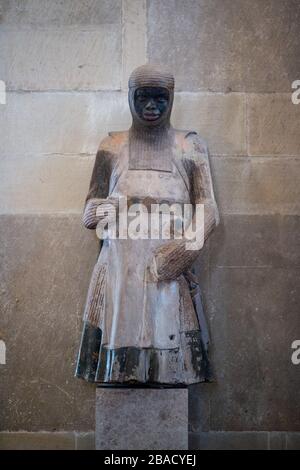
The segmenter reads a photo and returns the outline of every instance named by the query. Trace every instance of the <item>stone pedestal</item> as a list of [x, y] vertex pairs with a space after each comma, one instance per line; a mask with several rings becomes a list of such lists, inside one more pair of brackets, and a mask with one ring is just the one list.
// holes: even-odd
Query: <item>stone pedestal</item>
[[188, 450], [188, 389], [179, 389], [117, 388], [96, 388], [96, 449], [119, 450], [157, 450], [161, 449], [172, 450]]

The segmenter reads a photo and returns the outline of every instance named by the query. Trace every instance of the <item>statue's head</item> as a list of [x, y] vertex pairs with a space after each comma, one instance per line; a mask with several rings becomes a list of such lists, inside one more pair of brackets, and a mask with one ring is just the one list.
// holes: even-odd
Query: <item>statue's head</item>
[[172, 74], [161, 67], [148, 64], [136, 68], [132, 73], [129, 79], [129, 104], [134, 124], [137, 125], [151, 128], [169, 125], [174, 95], [174, 78]]

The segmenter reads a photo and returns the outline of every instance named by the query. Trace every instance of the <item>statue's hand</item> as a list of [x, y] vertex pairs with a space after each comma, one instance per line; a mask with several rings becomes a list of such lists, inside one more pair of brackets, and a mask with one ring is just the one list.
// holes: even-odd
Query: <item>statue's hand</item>
[[[158, 277], [160, 281], [164, 281], [174, 279], [180, 274], [177, 269], [174, 273], [174, 263], [176, 268], [177, 261], [176, 256], [176, 248], [179, 242], [172, 240], [157, 248], [154, 254], [157, 268]], [[174, 252], [175, 256], [172, 256]]]
[[185, 271], [190, 268], [191, 265], [200, 252], [193, 251], [187, 251], [185, 245], [185, 240], [183, 239], [181, 240], [172, 240], [162, 245], [155, 250], [153, 263], [155, 262], [156, 273], [158, 281], [164, 281], [173, 280], [177, 278]]
[[99, 221], [105, 217], [114, 215], [118, 207], [119, 202], [118, 198], [112, 197], [106, 198], [92, 198], [87, 201], [84, 211], [83, 218], [83, 222], [85, 227], [91, 229], [95, 229]]
[[96, 212], [97, 208], [98, 207], [101, 200], [100, 198], [90, 198], [86, 203], [83, 215], [83, 223], [86, 228], [91, 229], [95, 229], [97, 224], [96, 216]]
[[107, 197], [109, 198], [102, 199], [98, 199], [99, 202], [96, 209], [96, 216], [98, 220], [98, 221], [103, 219], [106, 218], [112, 218], [116, 217], [116, 214], [118, 210], [119, 203], [119, 199], [115, 197]]
[[147, 269], [147, 278], [148, 282], [154, 282], [174, 280], [175, 279], [182, 274], [182, 264], [180, 260], [180, 254], [182, 251], [182, 243], [179, 242], [179, 240], [173, 240], [169, 242], [162, 245], [155, 250], [153, 255], [148, 264]]

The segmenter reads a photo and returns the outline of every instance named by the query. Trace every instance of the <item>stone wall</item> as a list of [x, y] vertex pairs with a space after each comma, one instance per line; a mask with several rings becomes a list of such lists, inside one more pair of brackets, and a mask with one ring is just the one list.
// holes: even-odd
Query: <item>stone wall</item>
[[6, 81], [6, 105], [0, 104], [0, 163], [1, 309], [0, 338], [6, 342], [6, 365], [1, 365], [0, 448], [87, 448], [93, 446], [95, 388], [72, 377], [80, 333], [82, 311], [89, 279], [98, 248], [97, 238], [81, 226], [81, 213], [98, 144], [107, 131], [127, 128], [131, 124], [126, 93], [126, 82], [131, 69], [147, 61], [166, 63], [174, 70], [177, 87], [173, 119], [174, 126], [198, 130], [209, 144], [217, 198], [222, 222], [207, 244], [197, 266], [202, 283], [205, 306], [210, 325], [216, 382], [190, 387], [190, 448], [300, 448], [300, 367], [291, 363], [291, 343], [300, 337], [299, 302], [299, 246], [300, 106], [291, 102], [292, 82], [300, 78], [300, 3], [296, 0], [130, 0], [0, 0], [0, 79]]

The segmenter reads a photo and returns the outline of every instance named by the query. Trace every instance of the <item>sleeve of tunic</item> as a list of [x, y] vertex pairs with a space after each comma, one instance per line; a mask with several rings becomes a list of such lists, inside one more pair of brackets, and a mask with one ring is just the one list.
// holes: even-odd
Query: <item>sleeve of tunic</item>
[[108, 197], [109, 191], [109, 184], [112, 167], [112, 156], [109, 147], [110, 147], [111, 137], [107, 136], [101, 143], [97, 152], [93, 170], [90, 182], [89, 190], [85, 201], [85, 205], [83, 213], [83, 223], [86, 228], [91, 229], [95, 229], [100, 218], [96, 216], [97, 208], [102, 201]]
[[[219, 222], [219, 215], [214, 193], [210, 167], [208, 148], [204, 141], [194, 132], [189, 132], [185, 138], [186, 150], [183, 163], [190, 183], [190, 195], [191, 201], [195, 210], [196, 204], [203, 204], [204, 208], [204, 225], [203, 229], [204, 237], [203, 242], [199, 249], [195, 250], [188, 250], [184, 236], [182, 240], [173, 240], [163, 245], [156, 250], [154, 254], [154, 261], [150, 270], [154, 279], [160, 281], [174, 279], [185, 271], [189, 269], [198, 256], [205, 241]], [[195, 218], [196, 216], [194, 210], [193, 222], [193, 226], [196, 226]]]

